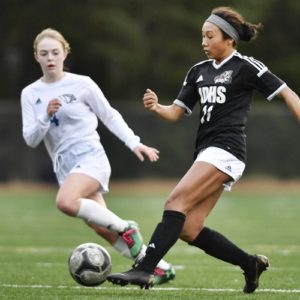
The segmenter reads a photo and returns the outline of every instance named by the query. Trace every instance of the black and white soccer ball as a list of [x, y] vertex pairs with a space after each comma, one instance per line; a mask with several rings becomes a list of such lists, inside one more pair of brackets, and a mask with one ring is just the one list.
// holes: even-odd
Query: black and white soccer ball
[[105, 248], [97, 244], [93, 243], [85, 243], [76, 247], [72, 252], [69, 258], [68, 264], [69, 266], [69, 271], [74, 280], [78, 283], [84, 286], [96, 286], [101, 284], [105, 281], [107, 276], [111, 271], [112, 266], [110, 254], [108, 252]]

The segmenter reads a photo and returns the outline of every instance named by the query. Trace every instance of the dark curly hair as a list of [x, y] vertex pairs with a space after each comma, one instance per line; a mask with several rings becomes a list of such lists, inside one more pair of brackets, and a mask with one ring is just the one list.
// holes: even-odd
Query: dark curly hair
[[[234, 10], [230, 7], [218, 7], [214, 9], [213, 9], [211, 13], [217, 15], [225, 20], [236, 29], [239, 35], [240, 40], [243, 41], [250, 41], [256, 38], [258, 34], [259, 31], [262, 30], [263, 26], [261, 23], [255, 24], [250, 23], [245, 21], [241, 14]], [[224, 38], [230, 38], [226, 33], [222, 31]]]

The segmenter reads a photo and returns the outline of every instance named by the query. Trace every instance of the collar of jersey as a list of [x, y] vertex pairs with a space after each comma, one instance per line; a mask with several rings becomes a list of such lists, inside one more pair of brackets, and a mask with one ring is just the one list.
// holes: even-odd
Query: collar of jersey
[[238, 51], [234, 50], [236, 51], [233, 51], [233, 53], [225, 59], [219, 64], [218, 65], [214, 59], [213, 62], [213, 64], [212, 62], [214, 68], [217, 69], [221, 68], [224, 64], [228, 62], [236, 53]]

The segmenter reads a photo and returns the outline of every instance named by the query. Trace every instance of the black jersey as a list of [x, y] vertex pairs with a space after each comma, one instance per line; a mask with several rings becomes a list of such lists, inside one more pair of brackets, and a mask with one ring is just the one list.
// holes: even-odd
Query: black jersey
[[246, 142], [245, 127], [247, 120], [250, 104], [254, 90], [262, 92], [269, 101], [285, 87], [285, 83], [269, 71], [267, 67], [262, 63], [251, 57], [243, 56], [236, 51], [220, 64], [216, 64], [214, 60], [207, 60], [194, 65], [188, 72], [183, 85], [176, 100], [173, 103], [184, 108], [187, 114], [191, 114], [196, 103], [200, 103], [200, 122], [197, 134], [194, 157], [195, 158], [200, 150], [212, 146], [221, 148], [231, 153], [244, 162], [246, 161]]

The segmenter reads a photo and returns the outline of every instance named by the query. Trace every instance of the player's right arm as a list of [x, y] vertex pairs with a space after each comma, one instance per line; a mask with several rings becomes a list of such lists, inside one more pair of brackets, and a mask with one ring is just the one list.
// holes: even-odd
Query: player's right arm
[[158, 98], [155, 92], [154, 93], [151, 89], [147, 89], [144, 95], [143, 99], [144, 107], [157, 115], [161, 118], [167, 121], [174, 122], [178, 120], [184, 115], [185, 111], [185, 109], [173, 103], [174, 104], [168, 105], [162, 105], [158, 103]]
[[46, 110], [43, 115], [39, 116], [38, 117], [35, 111], [34, 106], [32, 102], [24, 92], [22, 92], [21, 99], [22, 121], [22, 125], [23, 137], [27, 145], [33, 148], [37, 147], [44, 138], [49, 129], [50, 125], [50, 118]]

